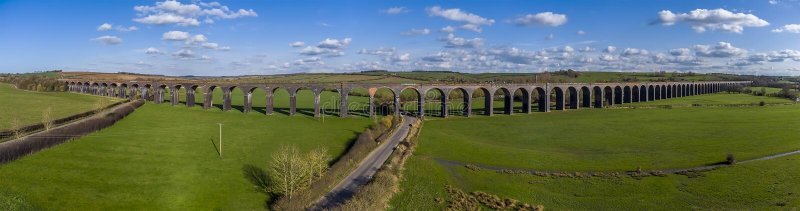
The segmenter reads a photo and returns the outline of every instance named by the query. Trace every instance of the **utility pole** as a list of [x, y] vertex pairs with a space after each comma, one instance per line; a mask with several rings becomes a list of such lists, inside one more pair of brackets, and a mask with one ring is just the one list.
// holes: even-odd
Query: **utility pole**
[[222, 123], [218, 123], [219, 127], [219, 154], [221, 158], [223, 158], [222, 145], [222, 125], [223, 125]]

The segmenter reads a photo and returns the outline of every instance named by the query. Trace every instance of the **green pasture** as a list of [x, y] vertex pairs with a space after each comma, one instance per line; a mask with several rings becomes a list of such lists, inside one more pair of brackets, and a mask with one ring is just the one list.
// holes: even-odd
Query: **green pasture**
[[39, 92], [17, 89], [11, 84], [0, 83], [0, 102], [2, 102], [2, 106], [0, 106], [0, 130], [12, 127], [15, 118], [23, 126], [42, 122], [42, 116], [44, 109], [51, 108], [54, 119], [63, 118], [72, 115], [92, 110], [97, 105], [104, 107], [120, 100], [118, 99], [73, 93], [59, 92]]
[[[326, 118], [324, 121], [306, 116], [289, 117], [281, 115], [245, 115], [235, 112], [204, 111], [199, 109], [173, 108], [166, 104], [158, 105], [148, 103], [113, 126], [92, 134], [0, 166], [0, 210], [4, 206], [52, 210], [64, 209], [89, 210], [249, 210], [264, 209], [269, 199], [265, 194], [258, 192], [245, 176], [242, 169], [246, 164], [265, 168], [272, 153], [282, 145], [295, 145], [304, 151], [317, 147], [326, 147], [334, 158], [341, 155], [357, 134], [372, 122], [367, 118]], [[219, 144], [219, 123], [223, 124], [222, 159], [217, 151]]]

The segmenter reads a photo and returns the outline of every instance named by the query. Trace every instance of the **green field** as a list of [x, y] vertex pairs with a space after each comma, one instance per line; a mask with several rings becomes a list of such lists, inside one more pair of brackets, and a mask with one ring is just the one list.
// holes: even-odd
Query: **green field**
[[[256, 191], [254, 187], [244, 176], [241, 168], [248, 164], [265, 168], [273, 151], [284, 145], [297, 145], [303, 152], [318, 146], [327, 147], [334, 158], [340, 156], [354, 137], [372, 122], [367, 118], [328, 118], [323, 121], [305, 116], [289, 117], [283, 116], [245, 115], [235, 112], [220, 112], [204, 111], [198, 108], [172, 108], [168, 105], [156, 105], [148, 103], [112, 127], [4, 165], [0, 167], [0, 205], [9, 201], [47, 210], [66, 208], [80, 210], [143, 210], [166, 209], [193, 210], [246, 210], [263, 209], [268, 199], [265, 195]], [[223, 160], [219, 156], [215, 148], [218, 144], [218, 123], [223, 123]]]
[[53, 116], [57, 119], [92, 110], [99, 103], [100, 106], [106, 106], [115, 102], [119, 101], [119, 99], [64, 92], [37, 92], [17, 89], [12, 85], [4, 83], [0, 83], [0, 101], [2, 104], [0, 111], [0, 130], [10, 128], [14, 119], [18, 120], [21, 126], [39, 123], [42, 121], [42, 114], [45, 109], [52, 108]]
[[[621, 172], [635, 170], [640, 167], [644, 170], [684, 168], [707, 165], [724, 161], [727, 154], [732, 153], [740, 160], [748, 159], [800, 149], [800, 143], [796, 140], [800, 130], [800, 107], [793, 105], [758, 107], [701, 107], [666, 109], [586, 109], [524, 115], [426, 120], [417, 150], [407, 165], [406, 178], [401, 184], [402, 192], [393, 199], [393, 207], [401, 210], [414, 209], [427, 210], [447, 206], [435, 202], [436, 197], [446, 199], [445, 184], [453, 185], [469, 192], [479, 190], [557, 209], [729, 209], [736, 208], [769, 209], [786, 202], [791, 208], [800, 205], [800, 166], [800, 156], [751, 163], [709, 172], [705, 177], [693, 178], [677, 175], [647, 178], [640, 180], [629, 178], [558, 179], [526, 175], [499, 174], [489, 170], [479, 171], [468, 170], [462, 165], [471, 164], [503, 168], [575, 172]], [[715, 94], [657, 101], [652, 103], [672, 104], [693, 103], [740, 103], [753, 100], [758, 97], [747, 95]]]
[[767, 104], [775, 104], [792, 103], [793, 101], [788, 99], [782, 98], [762, 96], [756, 96], [748, 94], [709, 94], [705, 95], [698, 95], [653, 101], [621, 104], [621, 106], [651, 106], [662, 105], [685, 106], [691, 106], [695, 104], [704, 105], [713, 105], [736, 104], [758, 104], [763, 101]]

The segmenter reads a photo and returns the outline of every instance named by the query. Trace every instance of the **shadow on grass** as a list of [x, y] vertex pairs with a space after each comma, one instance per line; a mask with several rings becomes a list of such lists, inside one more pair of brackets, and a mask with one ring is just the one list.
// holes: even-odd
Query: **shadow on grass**
[[217, 147], [213, 139], [209, 139], [214, 149], [218, 154], [219, 157], [221, 155], [219, 150], [218, 145]]
[[269, 176], [265, 170], [259, 167], [249, 164], [245, 164], [242, 168], [243, 175], [250, 183], [254, 185], [254, 190], [261, 193], [265, 194], [268, 198], [264, 203], [264, 208], [269, 209], [271, 204], [280, 197], [269, 191], [272, 185]]

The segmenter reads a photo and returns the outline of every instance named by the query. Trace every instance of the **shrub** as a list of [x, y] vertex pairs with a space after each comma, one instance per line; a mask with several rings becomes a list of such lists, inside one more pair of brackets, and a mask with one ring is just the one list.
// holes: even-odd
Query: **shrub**
[[764, 101], [760, 101], [759, 104], [759, 106], [765, 106], [766, 103]]
[[729, 153], [726, 157], [726, 163], [730, 165], [732, 165], [736, 163], [737, 162], [735, 156], [731, 153]]

